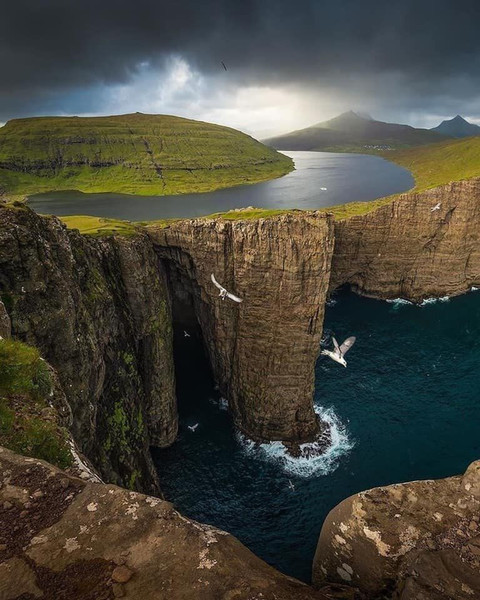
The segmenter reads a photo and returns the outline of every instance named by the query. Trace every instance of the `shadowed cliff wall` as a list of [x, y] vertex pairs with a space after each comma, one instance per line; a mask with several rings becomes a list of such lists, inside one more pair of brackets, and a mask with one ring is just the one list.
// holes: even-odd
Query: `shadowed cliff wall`
[[45, 358], [57, 371], [73, 413], [72, 433], [80, 448], [93, 461], [106, 480], [143, 490], [158, 491], [157, 478], [149, 453], [149, 445], [165, 446], [173, 442], [177, 429], [177, 421], [172, 350], [170, 306], [164, 271], [146, 235], [124, 238], [93, 239], [68, 230], [56, 218], [42, 218], [26, 208], [0, 208], [0, 293], [11, 319], [13, 336], [38, 347]]

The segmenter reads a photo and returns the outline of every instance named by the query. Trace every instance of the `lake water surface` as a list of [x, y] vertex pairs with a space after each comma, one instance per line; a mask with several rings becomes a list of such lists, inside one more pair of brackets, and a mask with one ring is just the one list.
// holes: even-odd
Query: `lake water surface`
[[315, 209], [355, 201], [366, 201], [410, 189], [414, 184], [411, 174], [403, 168], [376, 156], [353, 154], [316, 152], [284, 152], [294, 159], [296, 170], [280, 178], [259, 184], [239, 186], [207, 193], [149, 197], [110, 193], [94, 194], [83, 194], [79, 192], [51, 192], [30, 197], [29, 205], [41, 214], [70, 215], [84, 214], [137, 221], [182, 217], [195, 217], [249, 206], [274, 209]]
[[[348, 365], [346, 369], [323, 356], [319, 358], [316, 368], [315, 404], [334, 429], [334, 444], [326, 455], [316, 460], [288, 460], [276, 443], [253, 448], [236, 434], [225, 406], [217, 396], [210, 378], [208, 364], [198, 358], [199, 337], [184, 338], [182, 331], [176, 334], [180, 423], [178, 440], [168, 449], [155, 451], [154, 456], [165, 496], [185, 515], [222, 528], [234, 534], [255, 553], [284, 572], [308, 581], [315, 548], [321, 526], [329, 510], [351, 494], [376, 486], [418, 479], [443, 477], [464, 472], [470, 462], [480, 457], [480, 385], [478, 375], [480, 368], [480, 291], [460, 297], [419, 306], [362, 298], [346, 291], [336, 295], [336, 304], [327, 308], [325, 326], [326, 344], [333, 331], [340, 341], [349, 335], [356, 335], [358, 340], [347, 356]], [[187, 426], [200, 423], [194, 433]]]

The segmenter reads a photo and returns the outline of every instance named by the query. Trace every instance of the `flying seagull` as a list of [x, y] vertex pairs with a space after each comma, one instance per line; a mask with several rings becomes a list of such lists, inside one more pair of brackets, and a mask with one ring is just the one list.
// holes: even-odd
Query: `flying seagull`
[[185, 330], [184, 331], [184, 337], [191, 337], [189, 333]]
[[225, 71], [227, 71], [227, 68], [224, 62], [222, 60], [221, 63]]
[[193, 425], [188, 425], [188, 429], [192, 431], [192, 432], [196, 432], [195, 431], [197, 428], [199, 424], [200, 423], [197, 423]]
[[289, 478], [288, 483], [288, 487], [293, 491], [295, 491], [295, 487], [291, 480]]
[[348, 337], [339, 347], [337, 340], [333, 336], [332, 338], [334, 349], [333, 351], [323, 349], [320, 354], [328, 356], [333, 360], [346, 367], [347, 364], [344, 357], [348, 350], [352, 347], [356, 340], [355, 336]]
[[243, 300], [240, 298], [229, 292], [222, 286], [218, 283], [213, 273], [211, 275], [211, 279], [214, 285], [220, 290], [220, 294], [219, 295], [224, 301], [226, 297], [227, 297], [234, 301], [240, 304]]
[[440, 210], [441, 206], [441, 202], [437, 203], [432, 209], [431, 207], [431, 212], [433, 212], [439, 210]]

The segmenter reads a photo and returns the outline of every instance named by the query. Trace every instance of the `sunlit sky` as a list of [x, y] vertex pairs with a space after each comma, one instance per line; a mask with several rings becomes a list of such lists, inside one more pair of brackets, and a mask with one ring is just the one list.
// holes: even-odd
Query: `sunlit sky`
[[480, 125], [480, 5], [477, 1], [405, 0], [388, 3], [378, 0], [324, 2], [320, 0], [303, 0], [293, 3], [282, 0], [206, 0], [202, 3], [184, 0], [174, 2], [139, 0], [135, 3], [118, 0], [74, 2], [70, 0], [19, 0], [5, 4], [0, 22], [0, 55], [3, 79], [0, 88], [0, 123], [16, 117], [42, 115], [100, 115], [136, 112], [173, 114], [223, 124], [246, 131], [259, 139], [315, 124], [349, 110], [370, 114], [375, 119], [429, 128], [458, 114]]

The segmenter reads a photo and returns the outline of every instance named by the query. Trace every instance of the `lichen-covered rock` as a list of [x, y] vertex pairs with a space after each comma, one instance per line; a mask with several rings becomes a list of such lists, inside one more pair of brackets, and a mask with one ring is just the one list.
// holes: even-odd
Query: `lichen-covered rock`
[[[423, 192], [401, 194], [390, 203], [365, 215], [355, 216], [335, 224], [335, 248], [332, 264], [331, 291], [344, 284], [350, 284], [353, 289], [361, 294], [383, 298], [393, 298], [400, 297], [417, 302], [429, 297], [437, 297], [463, 293], [480, 282], [480, 177], [470, 180], [456, 182]], [[439, 210], [432, 210], [439, 203]]]
[[318, 587], [328, 581], [347, 583], [358, 588], [370, 598], [377, 598], [382, 594], [394, 594], [394, 598], [401, 600], [471, 599], [480, 597], [480, 460], [470, 465], [465, 475], [441, 480], [418, 481], [377, 488], [360, 493], [345, 500], [330, 512], [322, 528], [313, 567], [313, 580]]
[[0, 599], [7, 600], [23, 598], [98, 600], [120, 597], [133, 600], [210, 600], [219, 598], [227, 600], [324, 600], [334, 598], [281, 574], [256, 557], [233, 537], [220, 530], [185, 519], [167, 502], [110, 485], [87, 483], [67, 475], [44, 462], [19, 456], [0, 448]]
[[[200, 219], [179, 221], [166, 228], [148, 228], [161, 258], [169, 263], [171, 288], [189, 289], [197, 318], [201, 326], [215, 376], [222, 392], [227, 398], [237, 426], [250, 437], [259, 440], [305, 441], [318, 433], [319, 425], [313, 409], [314, 367], [319, 352], [333, 244], [333, 222], [331, 216], [316, 212], [304, 212], [259, 219]], [[212, 272], [220, 283], [243, 299], [241, 304], [219, 298], [217, 289], [210, 279]]]
[[37, 347], [45, 358], [55, 369], [73, 416], [70, 429], [81, 451], [92, 460], [105, 479], [138, 489], [158, 492], [158, 482], [149, 451], [150, 445], [167, 445], [174, 440], [177, 428], [170, 307], [164, 272], [147, 235], [141, 233], [132, 237], [89, 238], [68, 230], [58, 219], [40, 217], [27, 208], [0, 206], [0, 295], [9, 313], [14, 337]]
[[11, 337], [11, 323], [10, 318], [3, 302], [0, 299], [0, 339], [5, 339]]

